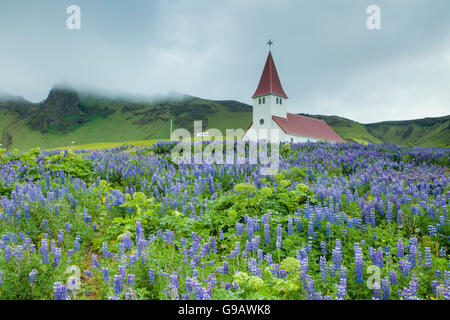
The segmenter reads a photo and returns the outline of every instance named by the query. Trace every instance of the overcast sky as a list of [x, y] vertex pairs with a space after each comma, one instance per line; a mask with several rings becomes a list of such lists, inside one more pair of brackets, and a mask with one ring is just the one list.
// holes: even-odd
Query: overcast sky
[[[232, 99], [251, 104], [251, 95], [255, 92], [268, 52], [267, 41], [270, 37], [274, 43], [272, 51], [282, 84], [289, 98], [288, 107], [290, 112], [343, 116], [363, 123], [387, 120], [398, 120], [450, 114], [450, 1], [446, 0], [338, 0], [272, 0], [113, 0], [33, 0], [1, 0], [0, 5], [0, 91], [23, 96], [34, 102], [44, 99], [53, 85], [63, 82], [79, 87], [91, 87], [109, 91], [142, 94], [153, 94], [174, 91], [212, 99]], [[69, 30], [66, 26], [67, 6], [77, 4], [81, 9], [81, 30]], [[367, 6], [377, 4], [381, 9], [381, 30], [367, 30]]]

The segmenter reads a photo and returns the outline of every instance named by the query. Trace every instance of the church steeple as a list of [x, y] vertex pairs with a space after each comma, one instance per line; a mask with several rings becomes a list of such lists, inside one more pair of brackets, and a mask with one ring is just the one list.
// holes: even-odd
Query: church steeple
[[[252, 98], [256, 98], [264, 95], [273, 94], [281, 97], [286, 99], [288, 98], [282, 87], [272, 55], [270, 50], [265, 64], [265, 65], [259, 84]], [[270, 45], [273, 43], [270, 40], [269, 41]]]

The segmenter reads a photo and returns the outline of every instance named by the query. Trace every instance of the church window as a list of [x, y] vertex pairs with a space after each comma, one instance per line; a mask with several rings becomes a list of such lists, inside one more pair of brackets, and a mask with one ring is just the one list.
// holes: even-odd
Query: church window
[[279, 102], [280, 100], [280, 104], [282, 104], [282, 99], [280, 97]]
[[264, 119], [260, 119], [260, 124], [263, 125], [264, 123]]
[[265, 97], [262, 98], [262, 103], [265, 104]]
[[276, 101], [276, 103], [277, 105], [279, 100], [277, 96]]
[[261, 98], [259, 98], [259, 104], [261, 104]]

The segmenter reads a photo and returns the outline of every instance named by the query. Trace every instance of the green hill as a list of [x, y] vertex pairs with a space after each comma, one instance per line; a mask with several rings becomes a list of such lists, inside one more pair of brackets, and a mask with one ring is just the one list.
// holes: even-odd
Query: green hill
[[0, 144], [10, 149], [26, 150], [34, 147], [51, 148], [73, 145], [90, 144], [98, 142], [123, 142], [139, 140], [160, 139], [168, 139], [170, 132], [170, 120], [173, 120], [173, 131], [177, 128], [188, 128], [193, 134], [193, 121], [202, 120], [203, 129], [216, 128], [225, 132], [226, 128], [246, 129], [251, 121], [251, 106], [235, 101], [216, 101], [203, 99], [186, 95], [139, 99], [129, 98], [107, 98], [90, 94], [77, 93], [70, 89], [53, 88], [50, 93], [48, 98], [40, 104], [32, 104], [26, 101], [19, 105], [11, 101], [0, 101]]
[[[36, 147], [47, 148], [54, 148], [75, 145], [82, 145], [100, 143], [116, 143], [169, 138], [170, 121], [173, 120], [173, 129], [186, 128], [193, 132], [193, 121], [202, 120], [203, 130], [216, 128], [224, 132], [227, 128], [246, 129], [252, 120], [252, 106], [235, 101], [219, 101], [204, 99], [187, 95], [176, 95], [145, 97], [129, 96], [108, 97], [104, 94], [81, 92], [56, 86], [50, 92], [48, 97], [40, 103], [31, 103], [20, 97], [0, 94], [0, 148], [25, 150]], [[345, 140], [361, 143], [378, 143], [387, 142], [403, 145], [411, 143], [415, 145], [428, 146], [450, 145], [450, 116], [403, 121], [392, 121], [369, 124], [362, 124], [342, 117], [303, 114], [308, 116], [324, 120]]]
[[303, 115], [323, 120], [345, 140], [361, 143], [379, 143], [386, 142], [401, 145], [406, 145], [411, 144], [419, 146], [446, 146], [450, 145], [450, 115], [442, 117], [400, 121], [389, 121], [367, 124], [362, 124], [342, 117], [301, 114]]

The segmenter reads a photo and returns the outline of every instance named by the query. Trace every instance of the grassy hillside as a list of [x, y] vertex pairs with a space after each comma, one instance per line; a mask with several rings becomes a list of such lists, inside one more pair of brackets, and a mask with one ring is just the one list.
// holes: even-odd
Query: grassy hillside
[[366, 125], [368, 131], [374, 136], [378, 137], [384, 141], [390, 141], [396, 144], [407, 144], [435, 146], [446, 145], [450, 145], [450, 116], [435, 118], [429, 118], [405, 121], [394, 121], [375, 123]]
[[331, 127], [346, 141], [352, 141], [360, 143], [376, 143], [387, 142], [402, 145], [412, 144], [419, 146], [446, 146], [450, 145], [450, 115], [443, 117], [401, 121], [390, 121], [368, 124], [362, 124], [342, 117], [301, 114], [303, 115], [323, 120]]
[[[204, 129], [217, 128], [224, 133], [227, 128], [246, 129], [252, 120], [252, 106], [235, 101], [216, 101], [198, 98], [186, 95], [159, 96], [155, 98], [131, 97], [107, 98], [103, 96], [78, 92], [69, 89], [53, 88], [46, 100], [39, 104], [33, 104], [20, 97], [8, 96], [0, 96], [0, 146], [12, 149], [26, 150], [34, 147], [49, 148], [82, 145], [118, 145], [130, 141], [139, 141], [149, 143], [155, 139], [168, 139], [170, 130], [170, 121], [173, 120], [173, 130], [180, 128], [189, 129], [193, 134], [193, 122], [201, 119]], [[325, 120], [344, 140], [362, 143], [378, 143], [387, 142], [402, 145], [412, 144], [423, 146], [433, 146], [450, 145], [450, 116], [404, 121], [392, 121], [369, 124], [362, 124], [340, 116], [303, 115]]]
[[[216, 128], [224, 131], [228, 128], [239, 128], [246, 129], [251, 121], [252, 114], [250, 106], [234, 101], [214, 101], [191, 97], [186, 97], [174, 101], [168, 100], [153, 102], [126, 101], [122, 100], [80, 95], [79, 102], [80, 111], [74, 122], [68, 113], [62, 114], [56, 120], [50, 117], [46, 119], [46, 113], [36, 105], [32, 105], [33, 112], [26, 114], [21, 114], [6, 107], [7, 103], [0, 104], [0, 143], [10, 149], [26, 150], [34, 147], [51, 148], [98, 143], [121, 143], [129, 141], [137, 141], [169, 138], [170, 130], [170, 120], [173, 120], [173, 131], [177, 128], [187, 128], [193, 133], [193, 122], [200, 119], [203, 124], [203, 129]], [[105, 110], [109, 109], [106, 115], [98, 115], [98, 110]], [[96, 112], [90, 112], [95, 108]], [[54, 128], [63, 128], [59, 130]]]

